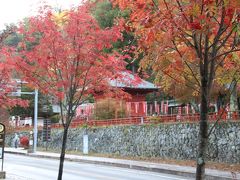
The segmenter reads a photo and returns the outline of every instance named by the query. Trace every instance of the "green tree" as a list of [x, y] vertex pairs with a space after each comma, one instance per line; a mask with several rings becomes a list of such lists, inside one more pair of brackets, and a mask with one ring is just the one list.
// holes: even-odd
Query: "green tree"
[[[7, 46], [11, 46], [16, 47], [17, 46], [20, 41], [21, 43], [21, 39], [22, 39], [20, 35], [14, 30], [3, 42], [3, 44]], [[15, 25], [12, 25], [12, 27], [15, 27]]]
[[[127, 10], [121, 10], [117, 7], [114, 7], [110, 1], [106, 0], [102, 1], [101, 0], [97, 2], [95, 7], [93, 8], [92, 13], [94, 17], [97, 21], [100, 27], [103, 29], [111, 27], [117, 22], [117, 19], [128, 19], [129, 17], [129, 11]], [[136, 72], [139, 67], [139, 62], [141, 58], [142, 57], [135, 58], [133, 52], [134, 48], [137, 46], [137, 42], [132, 32], [128, 31], [124, 30], [126, 31], [123, 31], [123, 36], [122, 40], [119, 40], [113, 43], [113, 47], [104, 50], [107, 52], [117, 51], [121, 53], [130, 56], [124, 60], [127, 62], [126, 68], [129, 70], [132, 70], [133, 73], [137, 73]]]
[[98, 2], [97, 2], [95, 7], [92, 12], [100, 27], [104, 29], [108, 27], [112, 27], [114, 24], [115, 19], [119, 17], [127, 17], [127, 12], [123, 11], [123, 12], [118, 9], [120, 8], [116, 8], [118, 7], [113, 8], [112, 3], [107, 0], [102, 1]]

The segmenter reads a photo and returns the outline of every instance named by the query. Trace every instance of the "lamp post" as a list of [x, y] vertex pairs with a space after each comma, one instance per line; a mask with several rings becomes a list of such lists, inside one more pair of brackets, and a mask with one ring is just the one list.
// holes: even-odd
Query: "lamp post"
[[33, 137], [33, 151], [31, 152], [35, 153], [36, 152], [37, 144], [37, 137], [38, 129], [37, 131], [38, 118], [37, 120], [38, 116], [38, 89], [34, 89], [36, 90], [33, 92], [22, 92], [21, 90], [22, 84], [27, 84], [27, 82], [17, 79], [15, 79], [16, 83], [21, 86], [17, 90], [17, 92], [13, 92], [9, 95], [12, 96], [19, 96], [23, 94], [26, 95], [34, 95], [34, 120]]
[[37, 135], [38, 131], [37, 129], [38, 121], [37, 117], [38, 119], [38, 91], [39, 90], [35, 89], [34, 94], [35, 94], [34, 103], [34, 136], [33, 141], [34, 139], [33, 143], [34, 141], [33, 146], [33, 153], [37, 152], [36, 151], [37, 145]]
[[38, 118], [37, 120], [38, 116], [38, 91], [36, 88], [34, 92], [17, 92], [17, 94], [33, 95], [34, 95], [34, 121], [33, 136], [33, 151], [31, 152], [35, 153], [36, 152], [37, 144], [37, 137], [38, 129], [37, 131]]

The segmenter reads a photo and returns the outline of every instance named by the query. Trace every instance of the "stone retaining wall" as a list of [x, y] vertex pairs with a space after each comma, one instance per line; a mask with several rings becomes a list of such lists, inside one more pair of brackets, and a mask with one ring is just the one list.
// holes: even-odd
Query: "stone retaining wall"
[[[187, 124], [178, 123], [176, 124], [143, 125], [135, 126], [126, 126], [104, 127], [89, 128], [87, 132], [89, 136], [89, 153], [116, 154], [122, 156], [132, 156], [153, 157], [157, 157], [179, 159], [195, 159], [196, 157], [197, 137], [199, 128], [197, 124]], [[220, 123], [210, 137], [208, 152], [208, 160], [214, 161], [234, 163], [240, 163], [240, 122]], [[83, 135], [86, 129], [82, 128], [69, 129], [67, 148], [69, 150], [74, 150], [82, 152], [83, 147]], [[59, 150], [61, 146], [61, 142], [63, 130], [59, 129], [52, 129], [51, 136], [53, 140], [47, 144], [49, 149]], [[44, 147], [44, 143], [39, 139], [38, 145]], [[7, 136], [7, 141], [10, 146], [11, 136]]]

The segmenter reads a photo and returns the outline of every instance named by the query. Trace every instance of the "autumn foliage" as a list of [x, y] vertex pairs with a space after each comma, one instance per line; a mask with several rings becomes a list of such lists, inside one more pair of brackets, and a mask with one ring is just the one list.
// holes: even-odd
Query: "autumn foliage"
[[[117, 26], [112, 29], [101, 30], [98, 26], [96, 22], [88, 12], [87, 7], [80, 7], [76, 10], [72, 10], [65, 13], [65, 24], [58, 24], [59, 20], [55, 22], [55, 13], [49, 10], [39, 16], [30, 18], [28, 27], [23, 25], [18, 31], [25, 37], [23, 41], [19, 46], [20, 50], [18, 53], [15, 61], [18, 69], [24, 74], [25, 80], [33, 84], [43, 91], [47, 93], [53, 94], [62, 100], [72, 88], [78, 89], [75, 95], [84, 95], [90, 93], [94, 88], [101, 87], [105, 87], [103, 83], [105, 83], [106, 77], [112, 77], [116, 70], [121, 70], [123, 66], [120, 59], [117, 56], [103, 53], [103, 49], [111, 47], [111, 42], [121, 38], [121, 34]], [[28, 47], [28, 43], [37, 44], [29, 49]]]
[[239, 80], [239, 53], [240, 49], [239, 45], [240, 19], [240, 4], [239, 0], [172, 0], [116, 0], [113, 2], [123, 9], [129, 9], [131, 12], [130, 19], [127, 23], [128, 29], [134, 32], [139, 39], [139, 52], [144, 54], [144, 59], [141, 64], [144, 69], [152, 69], [156, 77], [156, 83], [157, 81], [166, 92], [176, 92], [173, 94], [176, 98], [180, 93], [189, 95], [189, 99], [196, 95], [199, 99], [200, 106], [199, 139], [197, 157], [196, 179], [199, 180], [205, 179], [205, 169], [206, 151], [208, 144], [208, 138], [216, 124], [209, 129], [208, 118], [208, 110], [210, 101], [214, 90], [218, 90], [219, 87], [228, 85]]
[[148, 0], [115, 0], [113, 2], [123, 9], [128, 9], [132, 12], [129, 20], [127, 23], [127, 29], [134, 32], [139, 39], [140, 48], [138, 49], [140, 53], [144, 52], [145, 57], [141, 64], [143, 68], [147, 68], [151, 67], [155, 73], [156, 79], [156, 83], [160, 84], [163, 90], [176, 97], [189, 98], [189, 95], [197, 97], [200, 93], [198, 89], [200, 85], [200, 74], [199, 67], [203, 58], [209, 56], [209, 61], [214, 62], [214, 73], [210, 73], [209, 78], [216, 77], [216, 80], [209, 85], [215, 84], [216, 89], [212, 90], [216, 92], [223, 88], [222, 84], [230, 83], [232, 78], [229, 73], [239, 78], [239, 65], [238, 44], [240, 12], [240, 3], [236, 0], [226, 1], [222, 0], [218, 1], [212, 0], [197, 1], [181, 0], [170, 1], [166, 0], [160, 0], [156, 1]]
[[0, 95], [0, 108], [4, 108], [4, 109], [13, 107], [19, 105], [17, 106], [27, 107], [28, 105], [28, 101], [24, 100], [23, 100], [20, 98], [15, 97], [12, 93], [17, 91], [17, 83], [14, 79], [13, 77], [14, 71], [14, 66], [12, 66], [9, 62], [7, 57], [9, 56], [9, 52], [4, 48], [1, 48], [0, 53], [0, 90], [1, 88]]
[[88, 99], [89, 95], [99, 91], [103, 92], [109, 89], [108, 81], [113, 78], [117, 78], [124, 69], [125, 64], [122, 56], [115, 52], [108, 53], [104, 50], [112, 47], [112, 43], [122, 38], [121, 30], [121, 26], [115, 26], [111, 28], [101, 29], [93, 17], [90, 12], [91, 4], [85, 3], [74, 9], [60, 13], [56, 13], [51, 8], [47, 7], [40, 9], [39, 15], [30, 18], [26, 24], [22, 24], [18, 31], [22, 35], [23, 39], [15, 53], [12, 53], [12, 61], [20, 75], [31, 85], [37, 88], [41, 91], [49, 94], [56, 98], [61, 110], [61, 122], [64, 128], [62, 148], [60, 162], [58, 180], [62, 179], [63, 165], [67, 139], [68, 129], [75, 115], [76, 108]]

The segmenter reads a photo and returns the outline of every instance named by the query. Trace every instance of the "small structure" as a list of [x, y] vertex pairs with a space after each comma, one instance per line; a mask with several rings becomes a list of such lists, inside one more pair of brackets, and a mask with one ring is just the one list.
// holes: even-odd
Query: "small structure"
[[146, 95], [153, 92], [158, 90], [158, 86], [157, 88], [153, 83], [151, 83], [129, 73], [125, 73], [123, 79], [115, 79], [110, 81], [110, 85], [113, 87], [122, 89], [125, 92], [131, 96], [126, 100], [126, 106], [128, 113], [129, 111], [129, 116], [146, 116], [148, 111], [148, 106], [146, 100]]
[[[127, 116], [133, 117], [136, 116], [146, 116], [148, 112], [148, 106], [146, 100], [146, 96], [147, 94], [158, 90], [158, 88], [153, 84], [129, 73], [128, 73], [123, 72], [123, 77], [115, 79], [110, 80], [109, 83], [111, 87], [111, 90], [115, 96], [112, 96], [119, 102], [121, 102], [121, 107], [124, 107], [127, 113]], [[96, 96], [95, 97], [95, 104], [91, 103], [84, 104], [78, 107], [76, 113], [77, 118], [89, 117], [94, 113], [94, 109], [96, 110], [98, 102], [106, 98], [102, 92], [98, 92]], [[115, 115], [115, 118], [117, 118], [117, 115]]]

